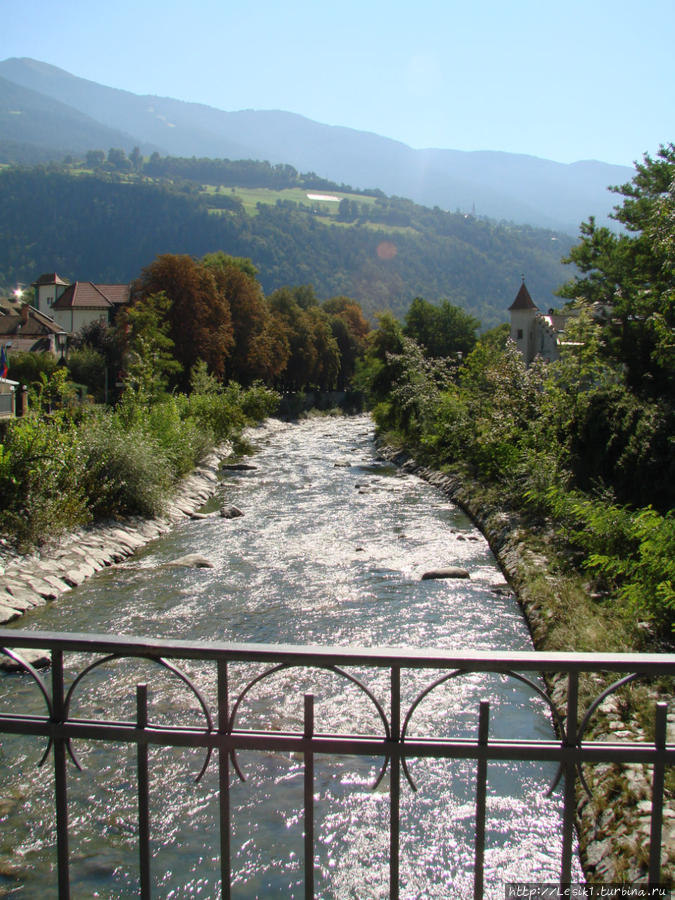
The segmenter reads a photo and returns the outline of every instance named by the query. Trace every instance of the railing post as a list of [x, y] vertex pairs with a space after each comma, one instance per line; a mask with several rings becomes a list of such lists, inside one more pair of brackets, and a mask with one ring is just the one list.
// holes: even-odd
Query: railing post
[[[563, 763], [564, 779], [564, 797], [561, 873], [560, 886], [569, 885], [571, 880], [573, 841], [574, 836], [576, 767], [574, 761], [567, 761]], [[568, 680], [567, 711], [565, 745], [568, 749], [576, 747], [577, 739], [578, 699], [578, 673], [570, 670]]]
[[[477, 769], [476, 796], [476, 815], [474, 865], [474, 900], [482, 900], [484, 885], [484, 863], [486, 816], [487, 773], [487, 759], [484, 755], [478, 758]], [[479, 747], [486, 748], [488, 743], [490, 705], [488, 701], [480, 701], [478, 740]]]
[[668, 703], [659, 701], [656, 705], [654, 745], [659, 753], [653, 767], [652, 790], [652, 801], [650, 847], [649, 876], [649, 886], [656, 886], [660, 882], [661, 864], [661, 849], [664, 786], [665, 766], [665, 751], [667, 735], [667, 715]]
[[[305, 833], [304, 837], [305, 891], [305, 900], [311, 900], [314, 896], [314, 755], [310, 748], [304, 752], [304, 817]], [[306, 694], [304, 698], [304, 737], [307, 742], [311, 741], [314, 733], [314, 695]]]
[[400, 714], [401, 688], [400, 682], [401, 670], [399, 666], [392, 666], [390, 675], [391, 683], [391, 741], [395, 751], [390, 758], [390, 867], [389, 880], [390, 884], [389, 895], [392, 900], [398, 900], [399, 890], [400, 826], [400, 782], [401, 760], [399, 751], [402, 751]]
[[[53, 744], [55, 785], [55, 798], [57, 845], [58, 893], [60, 900], [67, 900], [70, 896], [68, 829], [68, 813], [66, 771], [66, 742], [64, 737], [55, 736]], [[62, 724], [65, 717], [63, 652], [55, 648], [52, 653], [52, 699], [54, 724]]]
[[[220, 841], [221, 875], [221, 893], [223, 900], [230, 900], [231, 894], [230, 806], [230, 787], [229, 750], [221, 744], [218, 750], [219, 776], [219, 819]], [[228, 670], [227, 662], [221, 658], [217, 664], [218, 732], [221, 736], [229, 733], [229, 693]]]
[[[148, 900], [151, 896], [150, 873], [150, 839], [149, 794], [148, 747], [145, 735], [141, 733], [138, 737], [137, 748], [138, 809], [139, 821], [140, 892], [141, 900]], [[147, 707], [147, 684], [138, 684], [136, 690], [137, 716], [136, 727], [142, 733], [148, 724]]]

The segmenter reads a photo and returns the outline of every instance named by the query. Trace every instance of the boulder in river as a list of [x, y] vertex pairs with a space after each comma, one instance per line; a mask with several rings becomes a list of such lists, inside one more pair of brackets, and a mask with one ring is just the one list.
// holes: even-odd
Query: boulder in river
[[206, 558], [198, 554], [189, 554], [176, 559], [167, 564], [171, 566], [179, 566], [191, 568], [214, 568], [214, 564]]
[[[19, 649], [14, 650], [18, 656], [35, 668], [45, 668], [51, 664], [51, 652], [44, 650], [27, 649], [23, 648]], [[26, 670], [22, 665], [13, 659], [3, 654], [0, 654], [0, 670], [8, 672], [25, 672]]]
[[222, 518], [231, 519], [243, 516], [244, 514], [238, 507], [233, 505], [221, 507], [220, 515]]
[[221, 467], [222, 471], [252, 471], [257, 469], [256, 465], [244, 463], [223, 463]]
[[441, 579], [445, 579], [449, 578], [456, 579], [465, 579], [470, 578], [470, 573], [466, 569], [459, 567], [451, 566], [427, 571], [422, 576], [422, 580]]

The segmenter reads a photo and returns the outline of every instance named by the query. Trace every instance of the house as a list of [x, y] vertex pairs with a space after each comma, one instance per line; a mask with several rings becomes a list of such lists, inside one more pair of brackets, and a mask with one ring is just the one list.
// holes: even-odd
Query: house
[[572, 312], [564, 314], [556, 313], [551, 309], [544, 315], [533, 301], [523, 279], [521, 286], [509, 310], [511, 317], [511, 331], [510, 336], [524, 357], [527, 366], [538, 356], [549, 362], [560, 358], [560, 348], [565, 342], [564, 338], [567, 322], [578, 313]]
[[112, 323], [120, 307], [130, 303], [130, 284], [95, 284], [91, 282], [67, 282], [56, 273], [47, 273], [40, 276], [32, 285], [35, 293], [33, 306], [41, 312], [53, 318], [63, 331], [73, 334], [93, 322], [102, 320], [107, 324]]
[[7, 350], [30, 352], [50, 352], [58, 357], [62, 356], [66, 345], [65, 341], [66, 335], [64, 329], [51, 317], [34, 308], [29, 303], [24, 303], [17, 312], [10, 307], [3, 306], [0, 310], [0, 345]]

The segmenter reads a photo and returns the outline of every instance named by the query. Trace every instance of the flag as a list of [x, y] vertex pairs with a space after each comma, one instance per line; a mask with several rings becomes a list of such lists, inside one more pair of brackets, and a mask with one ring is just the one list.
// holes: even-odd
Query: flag
[[8, 371], [8, 363], [6, 353], [4, 345], [0, 351], [0, 378], [6, 378]]

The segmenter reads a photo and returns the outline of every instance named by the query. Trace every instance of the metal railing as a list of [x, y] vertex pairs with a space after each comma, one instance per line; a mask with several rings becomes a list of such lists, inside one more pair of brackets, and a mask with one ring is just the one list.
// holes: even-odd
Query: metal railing
[[[333, 754], [383, 758], [378, 784], [389, 769], [389, 894], [393, 899], [399, 896], [400, 801], [403, 774], [414, 788], [408, 762], [417, 757], [476, 760], [474, 875], [474, 898], [482, 898], [486, 823], [487, 770], [489, 761], [552, 761], [559, 766], [557, 781], [563, 779], [562, 847], [559, 875], [561, 885], [571, 881], [575, 812], [575, 788], [577, 775], [587, 788], [582, 765], [604, 762], [649, 764], [652, 768], [652, 800], [648, 882], [656, 886], [660, 878], [665, 769], [675, 763], [675, 745], [667, 743], [667, 703], [656, 703], [654, 741], [600, 741], [585, 739], [589, 723], [603, 701], [623, 685], [639, 677], [674, 677], [675, 655], [494, 652], [449, 653], [444, 651], [230, 644], [34, 632], [0, 629], [0, 652], [14, 660], [34, 682], [45, 708], [41, 716], [15, 711], [0, 713], [0, 733], [40, 736], [47, 742], [42, 761], [53, 760], [59, 897], [70, 897], [68, 805], [68, 755], [77, 766], [74, 740], [118, 742], [135, 745], [137, 754], [138, 828], [141, 897], [151, 896], [151, 870], [148, 749], [153, 746], [203, 748], [205, 759], [199, 778], [215, 758], [219, 774], [220, 879], [223, 898], [231, 897], [230, 780], [232, 773], [242, 776], [236, 752], [246, 750], [301, 753], [304, 759], [304, 896], [314, 897], [314, 763], [317, 756]], [[472, 673], [497, 673], [525, 685], [548, 705], [556, 730], [549, 740], [499, 739], [489, 737], [490, 702], [480, 701], [477, 734], [472, 738], [412, 736], [411, 718], [421, 702], [443, 684]], [[239, 725], [241, 711], [253, 687], [271, 675], [296, 668], [327, 670], [351, 683], [372, 706], [379, 730], [367, 734], [321, 733], [315, 729], [313, 694], [304, 694], [304, 720], [302, 730], [246, 729]], [[146, 684], [137, 684], [135, 721], [76, 718], [71, 711], [72, 700], [82, 684], [98, 666], [120, 659], [145, 659], [157, 664], [192, 692], [204, 723], [199, 726], [162, 725], [149, 720]], [[213, 708], [177, 663], [193, 661], [215, 668], [217, 699]], [[561, 673], [567, 684], [567, 709], [560, 714], [542, 686], [541, 673]], [[589, 673], [609, 673], [612, 682], [580, 710], [579, 680]], [[21, 657], [24, 647], [51, 652], [51, 674], [45, 677]], [[264, 667], [235, 694], [232, 690], [231, 667], [242, 662]], [[411, 702], [402, 700], [402, 677], [413, 670], [419, 675], [428, 672], [428, 681]], [[379, 670], [388, 673], [386, 697], [378, 697], [361, 678], [363, 671]], [[93, 662], [72, 655], [95, 654]], [[76, 660], [77, 675], [64, 662]]]

